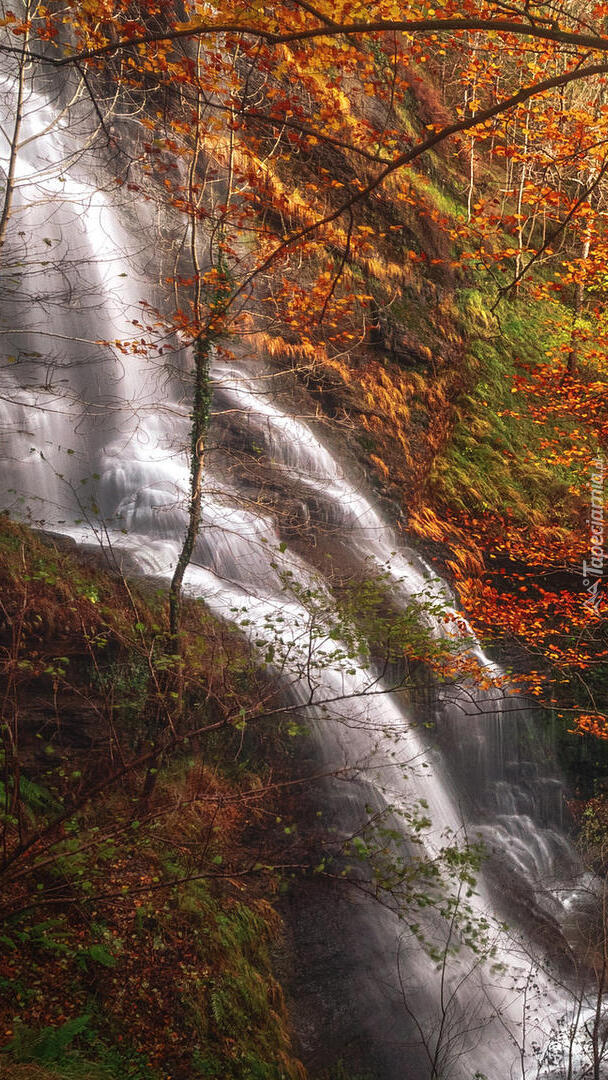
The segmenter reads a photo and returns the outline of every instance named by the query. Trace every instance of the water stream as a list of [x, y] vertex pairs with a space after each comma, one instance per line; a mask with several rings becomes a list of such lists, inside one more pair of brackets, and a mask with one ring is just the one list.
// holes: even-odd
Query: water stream
[[[272, 640], [281, 656], [285, 693], [311, 715], [317, 750], [327, 771], [348, 767], [357, 775], [350, 788], [327, 792], [345, 833], [363, 819], [367, 800], [405, 812], [423, 799], [432, 822], [423, 840], [429, 857], [464, 829], [483, 838], [495, 869], [481, 880], [472, 907], [491, 927], [513, 914], [512, 932], [495, 931], [498, 969], [478, 965], [466, 950], [449, 971], [450, 986], [462, 983], [452, 1010], [447, 1077], [472, 1078], [476, 1070], [494, 1080], [567, 1075], [556, 1033], [575, 1005], [534, 963], [522, 907], [533, 913], [532, 922], [557, 929], [571, 898], [577, 863], [562, 827], [562, 785], [534, 751], [534, 719], [515, 698], [490, 691], [436, 692], [419, 712], [355, 658], [334, 658], [336, 642], [321, 632], [309, 658], [310, 607], [301, 601], [301, 590], [311, 588], [328, 604], [329, 592], [319, 569], [324, 560], [386, 575], [395, 605], [405, 607], [414, 595], [451, 606], [448, 588], [398, 534], [356, 465], [315, 422], [297, 418], [299, 403], [263, 356], [244, 355], [214, 363], [214, 421], [205, 482], [203, 524], [186, 582], [218, 615], [241, 623], [253, 639]], [[15, 207], [1, 273], [0, 356], [1, 360], [0, 433], [4, 460], [0, 505], [20, 516], [89, 544], [102, 537], [130, 556], [142, 574], [169, 575], [185, 530], [184, 498], [188, 480], [188, 411], [175, 380], [166, 375], [160, 348], [140, 355], [122, 347], [134, 337], [134, 320], [143, 321], [141, 303], [160, 300], [145, 245], [155, 226], [146, 206], [117, 207], [104, 172], [74, 161], [73, 141], [53, 102], [33, 91], [28, 94], [18, 162]], [[381, 1080], [415, 1080], [431, 1071], [423, 1050], [413, 1048], [412, 1010], [430, 1043], [441, 990], [437, 966], [389, 909], [361, 901], [355, 923], [361, 940], [350, 963], [348, 999], [358, 999], [367, 1039], [376, 1041]], [[445, 921], [430, 913], [425, 930], [439, 942], [445, 938]], [[524, 1050], [522, 992], [531, 974]], [[300, 521], [307, 543], [295, 543], [293, 521]], [[477, 658], [491, 675], [495, 667], [476, 645]], [[446, 622], [436, 620], [436, 634], [446, 634]], [[405, 969], [396, 968], [402, 941]]]

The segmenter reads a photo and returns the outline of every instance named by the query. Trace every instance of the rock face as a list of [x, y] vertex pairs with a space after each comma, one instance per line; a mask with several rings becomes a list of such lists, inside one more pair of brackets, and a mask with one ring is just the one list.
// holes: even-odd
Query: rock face
[[344, 895], [344, 889], [327, 887], [319, 883], [307, 883], [293, 890], [288, 902], [282, 905], [282, 914], [289, 928], [292, 970], [284, 973], [283, 980], [295, 1025], [299, 1054], [313, 1077], [341, 1061], [345, 1067], [345, 1075], [380, 1080], [420, 1080], [428, 1066], [424, 1052], [418, 1047], [398, 987], [388, 984], [383, 976], [384, 966], [380, 927], [375, 934], [369, 911], [364, 911], [365, 901]]
[[406, 325], [397, 321], [388, 313], [379, 311], [378, 306], [374, 304], [370, 313], [369, 339], [371, 344], [390, 361], [405, 369], [427, 370], [433, 359], [431, 350], [425, 345], [419, 342]]

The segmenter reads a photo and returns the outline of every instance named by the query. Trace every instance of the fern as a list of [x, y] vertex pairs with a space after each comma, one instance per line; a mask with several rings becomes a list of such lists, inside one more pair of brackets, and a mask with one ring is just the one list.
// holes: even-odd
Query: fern
[[89, 1026], [91, 1018], [90, 1014], [84, 1014], [67, 1022], [59, 1027], [49, 1027], [37, 1032], [24, 1026], [18, 1027], [14, 1037], [6, 1047], [6, 1051], [18, 1062], [32, 1062], [42, 1065], [57, 1063], [63, 1056], [66, 1050], [74, 1040], [80, 1034]]
[[61, 810], [61, 806], [49, 791], [43, 787], [29, 779], [25, 775], [21, 775], [19, 783], [19, 789], [21, 798], [28, 809], [34, 812], [44, 813], [50, 810]]
[[221, 989], [213, 989], [210, 994], [210, 1001], [211, 1011], [215, 1022], [218, 1028], [223, 1032], [229, 1025], [229, 1011], [224, 993]]

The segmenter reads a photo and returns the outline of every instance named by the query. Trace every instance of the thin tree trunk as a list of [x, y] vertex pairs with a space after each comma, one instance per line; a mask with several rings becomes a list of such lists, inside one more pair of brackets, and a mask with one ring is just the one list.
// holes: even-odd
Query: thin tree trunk
[[[563, 378], [576, 375], [578, 366], [578, 358], [577, 339], [578, 333], [577, 320], [583, 315], [585, 292], [584, 283], [581, 266], [581, 275], [576, 284], [574, 303], [574, 315], [572, 327], [571, 346], [568, 355], [566, 368]], [[590, 245], [591, 241], [589, 235], [584, 239], [581, 256], [582, 260], [587, 260], [590, 252]]]
[[[23, 115], [23, 104], [25, 85], [25, 78], [27, 66], [26, 59], [29, 43], [29, 31], [26, 30], [23, 37], [23, 47], [19, 63], [19, 70], [17, 82], [17, 94], [14, 125], [11, 139], [4, 198], [0, 214], [0, 249], [4, 246], [8, 224], [11, 214], [13, 201], [15, 173], [19, 149], [20, 134]], [[29, 19], [29, 3], [25, 5], [25, 20]]]
[[[474, 195], [475, 177], [475, 147], [476, 143], [475, 134], [472, 132], [470, 140], [469, 165], [469, 179], [467, 201], [467, 222], [470, 223], [472, 218], [472, 211]], [[476, 93], [477, 91], [477, 78], [475, 77], [472, 82], [470, 101], [470, 112], [473, 116], [477, 111]], [[476, 40], [476, 36], [474, 36], [474, 43]]]
[[518, 250], [516, 258], [516, 270], [515, 275], [516, 283], [514, 287], [514, 295], [517, 296], [519, 291], [519, 280], [521, 273], [523, 261], [523, 236], [524, 232], [523, 213], [523, 199], [528, 170], [527, 156], [529, 137], [530, 115], [530, 106], [528, 105], [526, 112], [526, 116], [524, 132], [523, 155], [522, 165], [518, 190], [517, 211], [517, 230]]
[[475, 139], [472, 135], [470, 142], [469, 175], [469, 182], [467, 204], [467, 222], [470, 223], [472, 218], [472, 212], [474, 192], [475, 176]]
[[604, 882], [602, 902], [602, 960], [599, 972], [596, 971], [596, 1003], [594, 1012], [591, 1039], [593, 1056], [592, 1060], [593, 1072], [593, 1080], [602, 1080], [602, 1062], [605, 1045], [601, 1038], [601, 1031], [604, 1018], [603, 1013], [604, 996], [606, 985], [606, 979], [608, 971], [608, 944], [606, 938], [607, 914], [607, 901], [606, 882]]
[[[581, 272], [581, 276], [576, 284], [575, 309], [577, 317], [582, 316], [584, 305], [584, 297], [585, 293], [583, 276]], [[589, 258], [591, 241], [589, 235], [584, 239], [581, 256], [582, 260], [585, 261]]]
[[[197, 196], [196, 180], [201, 148], [201, 131], [203, 112], [203, 95], [199, 86], [197, 93], [194, 146], [189, 168], [188, 193], [191, 208], [190, 231], [190, 253], [195, 285], [193, 303], [193, 314], [197, 335], [193, 343], [194, 361], [194, 389], [191, 434], [191, 454], [188, 522], [185, 536], [172, 579], [169, 592], [169, 621], [175, 652], [179, 653], [179, 635], [182, 601], [182, 589], [185, 572], [191, 560], [201, 521], [203, 475], [204, 471], [204, 448], [209, 421], [211, 397], [210, 374], [210, 360], [212, 343], [217, 335], [210, 319], [207, 329], [202, 329], [202, 278], [198, 247], [198, 209], [202, 194]], [[201, 43], [199, 39], [197, 50], [197, 76], [200, 72]], [[232, 153], [229, 161], [232, 167]]]
[[209, 337], [200, 336], [194, 343], [195, 377], [194, 399], [192, 416], [190, 485], [187, 529], [184, 541], [171, 582], [169, 597], [170, 633], [174, 639], [178, 638], [182, 601], [182, 589], [184, 576], [191, 559], [200, 526], [202, 502], [202, 487], [204, 467], [204, 448], [209, 419], [211, 394], [209, 370], [211, 343]]

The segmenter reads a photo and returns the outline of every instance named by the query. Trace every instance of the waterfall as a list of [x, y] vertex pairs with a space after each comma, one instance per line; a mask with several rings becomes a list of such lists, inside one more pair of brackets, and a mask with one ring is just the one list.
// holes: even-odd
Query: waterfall
[[[314, 691], [311, 696], [310, 660], [302, 656], [311, 617], [301, 590], [319, 590], [326, 605], [331, 597], [321, 570], [324, 558], [357, 571], [382, 572], [398, 609], [417, 596], [450, 608], [450, 591], [396, 531], [356, 465], [315, 421], [297, 418], [298, 404], [268, 361], [243, 355], [213, 363], [214, 414], [203, 501], [203, 522], [185, 585], [221, 617], [240, 623], [253, 639], [270, 638], [283, 650], [285, 693], [312, 713], [312, 735], [327, 773], [347, 767], [356, 777], [350, 785], [328, 786], [327, 796], [345, 832], [363, 818], [366, 801], [407, 813], [415, 803], [427, 807], [432, 826], [424, 832], [424, 847], [430, 856], [463, 830], [482, 837], [492, 858], [471, 904], [496, 936], [496, 968], [478, 967], [466, 949], [450, 973], [451, 985], [462, 984], [449, 1077], [470, 1078], [476, 1070], [494, 1080], [520, 1075], [561, 1076], [560, 1030], [567, 1029], [575, 1005], [529, 957], [522, 905], [554, 928], [567, 919], [576, 860], [561, 827], [561, 786], [533, 752], [525, 733], [534, 722], [518, 699], [491, 691], [439, 692], [433, 702], [437, 739], [428, 734], [426, 720], [352, 656], [334, 659], [336, 641], [320, 634], [313, 651]], [[154, 227], [150, 210], [133, 197], [125, 211], [118, 206], [102, 167], [75, 161], [73, 141], [57, 107], [32, 90], [27, 98], [10, 235], [3, 254], [0, 339], [3, 368], [0, 431], [4, 452], [1, 505], [31, 522], [93, 544], [102, 536], [135, 561], [140, 573], [167, 577], [175, 563], [186, 523], [188, 409], [164, 371], [161, 350], [137, 354], [123, 348], [134, 336], [134, 322], [143, 323], [142, 301], [155, 304], [159, 295], [144, 246]], [[356, 931], [342, 928], [354, 951], [349, 971], [357, 986], [343, 990], [354, 1001], [366, 1040], [384, 1043], [382, 1080], [410, 1080], [429, 1071], [424, 1055], [412, 1050], [412, 997], [418, 1024], [425, 1029], [442, 993], [437, 965], [414, 938], [407, 940], [406, 993], [396, 959], [405, 928], [394, 911], [362, 899], [356, 911]], [[317, 560], [295, 540], [276, 509], [282, 503], [320, 548]], [[424, 933], [441, 938], [445, 924], [434, 911], [428, 915]], [[522, 1052], [522, 990], [528, 984], [527, 1045]], [[496, 669], [477, 645], [476, 657], [491, 675]], [[513, 935], [499, 928], [513, 914]], [[446, 634], [445, 622], [435, 622], [436, 634]]]

